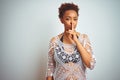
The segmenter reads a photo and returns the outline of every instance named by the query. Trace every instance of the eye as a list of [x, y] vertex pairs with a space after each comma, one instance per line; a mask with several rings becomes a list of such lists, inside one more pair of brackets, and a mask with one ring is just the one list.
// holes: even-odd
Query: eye
[[71, 20], [68, 18], [64, 19], [67, 20]]
[[74, 21], [77, 21], [79, 19], [75, 18]]

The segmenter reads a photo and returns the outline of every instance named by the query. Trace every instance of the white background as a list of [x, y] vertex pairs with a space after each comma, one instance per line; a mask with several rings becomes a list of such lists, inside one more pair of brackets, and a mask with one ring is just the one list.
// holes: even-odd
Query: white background
[[73, 2], [77, 4], [80, 8], [80, 12], [79, 21], [77, 28], [77, 31], [88, 34], [89, 37], [93, 47], [93, 50], [97, 60], [96, 66], [95, 66], [94, 70], [88, 70], [87, 77], [88, 75], [88, 80], [120, 80], [120, 75], [119, 77], [120, 72], [119, 67], [120, 67], [120, 63], [119, 59], [120, 55], [120, 44], [119, 40], [120, 20], [120, 0], [0, 0], [0, 36], [1, 34], [0, 40], [1, 44], [0, 45], [0, 76], [0, 80], [43, 80], [45, 79], [45, 75], [47, 59], [47, 54], [49, 41], [52, 37], [57, 35], [62, 32], [63, 32], [63, 26], [60, 22], [58, 16], [58, 7], [59, 7], [61, 3], [68, 2]]

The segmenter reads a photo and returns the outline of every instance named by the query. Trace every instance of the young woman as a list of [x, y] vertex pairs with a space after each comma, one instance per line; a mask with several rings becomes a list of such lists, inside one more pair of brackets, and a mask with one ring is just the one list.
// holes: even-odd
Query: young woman
[[61, 22], [64, 26], [64, 32], [52, 38], [49, 45], [48, 59], [47, 70], [46, 79], [49, 80], [86, 80], [86, 76], [85, 71], [86, 73], [86, 68], [88, 68], [93, 69], [96, 61], [95, 60], [92, 50], [90, 42], [88, 36], [86, 34], [82, 34], [78, 32], [75, 31], [77, 25], [79, 13], [78, 14], [79, 9], [78, 6], [73, 3], [63, 3], [59, 8], [59, 17]]

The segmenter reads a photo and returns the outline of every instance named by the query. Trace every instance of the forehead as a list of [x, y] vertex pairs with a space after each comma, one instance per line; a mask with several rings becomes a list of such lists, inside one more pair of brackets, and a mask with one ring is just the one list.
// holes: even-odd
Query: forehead
[[68, 16], [73, 17], [78, 17], [77, 12], [74, 10], [69, 10], [65, 11], [65, 12], [63, 16], [66, 17]]

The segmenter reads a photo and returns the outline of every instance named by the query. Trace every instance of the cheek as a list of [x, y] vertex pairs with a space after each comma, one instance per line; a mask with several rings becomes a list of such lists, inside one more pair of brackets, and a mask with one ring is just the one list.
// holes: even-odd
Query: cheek
[[64, 25], [69, 26], [70, 24], [69, 20], [68, 22], [67, 20], [65, 23], [64, 21]]
[[78, 27], [77, 26], [77, 21], [74, 25], [74, 28]]
[[75, 22], [75, 27], [78, 23], [79, 22]]

